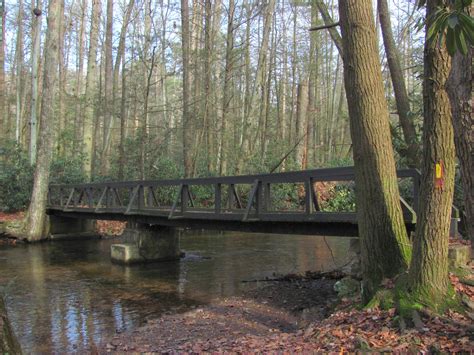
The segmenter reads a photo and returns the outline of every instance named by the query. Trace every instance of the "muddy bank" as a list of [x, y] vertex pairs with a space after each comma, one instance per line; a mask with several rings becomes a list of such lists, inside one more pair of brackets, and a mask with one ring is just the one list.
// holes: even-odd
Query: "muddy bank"
[[243, 296], [216, 300], [209, 305], [193, 309], [181, 314], [170, 314], [151, 321], [145, 326], [128, 333], [120, 334], [102, 344], [98, 349], [99, 353], [122, 352], [126, 351], [139, 352], [146, 352], [215, 351], [221, 349], [232, 349], [232, 342], [250, 336], [258, 338], [296, 334], [306, 327], [311, 323], [318, 322], [330, 315], [337, 302], [337, 295], [334, 289], [335, 279], [323, 277], [314, 279], [302, 278], [298, 279], [288, 278], [277, 281], [260, 281], [262, 287], [246, 292]]

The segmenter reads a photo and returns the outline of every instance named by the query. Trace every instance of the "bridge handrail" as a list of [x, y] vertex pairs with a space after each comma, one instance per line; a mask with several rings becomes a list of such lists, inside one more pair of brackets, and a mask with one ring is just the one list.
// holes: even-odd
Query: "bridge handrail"
[[[105, 186], [122, 188], [133, 187], [137, 185], [152, 186], [170, 186], [183, 184], [192, 185], [231, 184], [250, 184], [257, 180], [266, 183], [293, 183], [304, 182], [310, 178], [314, 181], [347, 181], [354, 180], [355, 176], [354, 167], [325, 168], [296, 171], [265, 174], [241, 175], [231, 176], [192, 178], [173, 179], [151, 180], [110, 181], [72, 184], [50, 184], [49, 187], [60, 188], [73, 188], [71, 187], [81, 188]], [[421, 175], [419, 170], [411, 168], [397, 170], [397, 174], [398, 178], [412, 178], [419, 179]]]
[[[68, 212], [76, 210], [98, 213], [110, 212], [128, 215], [132, 214], [167, 213], [169, 219], [192, 214], [195, 219], [201, 213], [201, 218], [209, 218], [208, 212], [212, 212], [215, 218], [240, 218], [243, 222], [260, 218], [274, 218], [286, 220], [301, 221], [302, 213], [306, 216], [303, 220], [311, 221], [318, 215], [321, 222], [337, 220], [327, 212], [321, 211], [318, 196], [316, 182], [349, 181], [356, 179], [354, 167], [341, 167], [285, 172], [281, 173], [199, 178], [156, 180], [145, 180], [113, 182], [114, 181], [74, 184], [53, 184], [49, 185], [48, 208], [57, 209]], [[298, 209], [278, 210], [272, 209], [271, 184], [296, 184], [304, 184], [303, 195], [299, 196], [299, 206], [304, 203], [303, 210]], [[409, 206], [402, 198], [401, 204], [406, 220], [415, 224], [418, 205], [420, 174], [417, 169], [402, 169], [397, 171], [398, 178], [413, 178], [413, 205]], [[214, 188], [213, 197], [209, 200], [214, 207], [195, 207], [190, 187], [198, 185], [207, 185]], [[162, 200], [156, 194], [158, 187], [177, 186], [178, 190]], [[237, 185], [251, 185], [247, 199], [242, 199], [236, 189]], [[356, 221], [356, 212], [338, 212], [338, 217], [348, 221]], [[227, 186], [227, 206], [223, 200], [223, 186]], [[285, 218], [280, 213], [286, 213]]]

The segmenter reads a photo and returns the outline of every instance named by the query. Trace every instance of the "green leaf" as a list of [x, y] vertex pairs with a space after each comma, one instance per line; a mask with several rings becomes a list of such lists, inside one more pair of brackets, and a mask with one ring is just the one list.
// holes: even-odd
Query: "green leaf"
[[448, 28], [446, 34], [446, 45], [448, 52], [451, 56], [455, 54], [456, 50], [456, 38], [454, 30], [450, 28]]
[[427, 33], [427, 41], [430, 42], [434, 41], [437, 35], [440, 34], [442, 35], [446, 26], [446, 20], [449, 16], [449, 13], [441, 9], [435, 13], [434, 20], [430, 26]]
[[472, 46], [474, 45], [474, 20], [469, 16], [463, 13], [460, 13], [459, 16], [461, 30], [462, 30], [467, 40], [469, 45]]
[[457, 28], [455, 33], [456, 45], [458, 49], [464, 55], [466, 55], [468, 51], [468, 47], [462, 30], [458, 28]]
[[447, 21], [448, 25], [451, 29], [453, 29], [459, 25], [459, 21], [458, 17], [456, 13], [454, 13], [450, 15]]

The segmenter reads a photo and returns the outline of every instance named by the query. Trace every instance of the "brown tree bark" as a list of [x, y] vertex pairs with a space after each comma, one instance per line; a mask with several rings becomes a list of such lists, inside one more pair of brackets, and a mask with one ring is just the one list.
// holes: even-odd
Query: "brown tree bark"
[[378, 0], [378, 11], [382, 33], [384, 46], [386, 54], [394, 91], [397, 110], [404, 137], [405, 142], [407, 146], [405, 154], [407, 161], [408, 167], [418, 167], [420, 162], [421, 152], [417, 142], [416, 131], [413, 120], [410, 116], [410, 103], [400, 62], [400, 56], [396, 45], [393, 36], [387, 0]]
[[190, 73], [190, 65], [189, 67], [190, 60], [189, 56], [190, 44], [189, 19], [189, 9], [188, 0], [181, 0], [181, 14], [182, 36], [183, 83], [183, 111], [182, 115], [183, 145], [183, 153], [184, 173], [185, 177], [190, 177], [193, 171], [192, 162], [192, 153], [191, 149], [193, 140], [193, 133], [191, 124], [190, 90], [191, 86]]
[[39, 91], [38, 87], [39, 81], [39, 68], [40, 46], [41, 38], [40, 40], [41, 24], [42, 19], [41, 15], [41, 11], [39, 8], [35, 8], [32, 12], [33, 19], [32, 34], [33, 48], [31, 58], [32, 65], [31, 98], [30, 128], [30, 145], [29, 149], [30, 155], [30, 164], [33, 165], [36, 163], [37, 149], [37, 141], [38, 131], [37, 126], [38, 118], [37, 120], [39, 104], [38, 105], [39, 97]]
[[[423, 93], [424, 101], [423, 158], [418, 222], [413, 247], [413, 256], [410, 267], [410, 290], [415, 298], [422, 303], [436, 309], [444, 301], [448, 286], [448, 252], [449, 232], [454, 186], [455, 160], [455, 152], [451, 108], [446, 86], [451, 67], [451, 61], [444, 44], [437, 45], [438, 41], [434, 43], [425, 43], [424, 54], [424, 72]], [[433, 22], [433, 15], [438, 7], [445, 5], [443, 0], [426, 0], [426, 33]]]
[[227, 129], [227, 121], [229, 117], [231, 103], [233, 95], [233, 88], [232, 84], [234, 61], [233, 53], [234, 47], [234, 22], [235, 4], [234, 0], [229, 0], [228, 12], [225, 61], [224, 80], [223, 97], [222, 114], [220, 136], [220, 160], [219, 175], [226, 175], [227, 171], [227, 152], [228, 148]]
[[104, 115], [103, 136], [101, 158], [101, 175], [107, 175], [110, 167], [110, 163], [108, 155], [109, 153], [109, 146], [107, 143], [107, 138], [111, 129], [114, 112], [113, 97], [113, 59], [112, 55], [113, 25], [113, 0], [107, 0], [107, 18], [106, 23], [105, 46], [105, 59], [104, 82], [104, 91], [105, 95], [104, 100]]
[[349, 110], [350, 122], [355, 168], [356, 196], [363, 276], [363, 301], [368, 302], [384, 278], [393, 276], [406, 269], [409, 259], [409, 243], [400, 204], [394, 158], [388, 119], [388, 112], [385, 99], [377, 46], [372, 4], [371, 0], [339, 0], [339, 8], [344, 58], [344, 81]]
[[92, 171], [94, 155], [93, 156], [94, 149], [93, 145], [94, 137], [94, 128], [95, 124], [94, 111], [95, 104], [94, 91], [96, 87], [97, 65], [96, 61], [97, 53], [99, 31], [99, 27], [101, 15], [101, 0], [92, 0], [91, 24], [89, 38], [89, 48], [87, 65], [86, 82], [85, 94], [84, 101], [85, 105], [83, 114], [84, 134], [83, 133], [84, 148], [83, 152], [86, 158], [83, 167], [86, 177], [90, 180], [92, 175]]
[[8, 131], [6, 106], [6, 98], [5, 91], [6, 93], [5, 72], [5, 25], [6, 17], [5, 4], [5, 0], [1, 0], [0, 3], [0, 126], [2, 133]]
[[295, 131], [297, 146], [295, 150], [295, 160], [299, 169], [304, 169], [305, 138], [308, 135], [307, 128], [308, 104], [308, 85], [307, 81], [297, 85], [297, 105], [296, 112]]
[[23, 146], [25, 144], [21, 138], [21, 128], [23, 125], [23, 115], [22, 117], [23, 109], [22, 95], [23, 91], [23, 82], [22, 78], [23, 72], [23, 29], [23, 0], [18, 0], [18, 13], [17, 22], [18, 24], [16, 42], [15, 56], [16, 68], [16, 132], [15, 137], [17, 142], [21, 142]]
[[[316, 89], [318, 82], [318, 71], [317, 50], [320, 45], [318, 32], [310, 32], [309, 66], [308, 93], [308, 109], [306, 121], [306, 130], [307, 134], [305, 137], [305, 154], [302, 168], [307, 169], [308, 165], [314, 166], [315, 156], [315, 123], [317, 118], [316, 113]], [[313, 2], [311, 6], [311, 26], [316, 26], [319, 21], [319, 13], [315, 2]]]
[[[335, 23], [330, 14], [326, 5], [323, 0], [315, 0], [316, 6], [317, 6], [325, 24], [327, 26]], [[331, 37], [331, 38], [336, 46], [340, 55], [342, 56], [343, 49], [343, 45], [341, 36], [337, 30], [336, 26], [332, 27], [329, 27], [328, 30]]]
[[46, 41], [44, 50], [45, 62], [43, 78], [42, 106], [40, 118], [40, 127], [37, 162], [34, 177], [34, 182], [32, 195], [26, 219], [26, 228], [25, 233], [29, 242], [38, 241], [46, 237], [45, 232], [45, 214], [49, 180], [50, 174], [50, 166], [52, 159], [53, 147], [55, 139], [55, 132], [57, 121], [54, 111], [54, 91], [58, 84], [58, 64], [59, 32], [58, 26], [60, 14], [61, 0], [50, 0], [48, 10]]
[[[461, 173], [461, 179], [464, 195], [464, 219], [467, 235], [471, 242], [471, 255], [474, 255], [474, 152], [474, 118], [472, 114], [472, 62], [474, 49], [472, 47], [465, 56], [458, 51], [452, 58], [452, 67], [447, 86], [447, 91], [450, 99], [454, 132], [454, 140]], [[471, 14], [473, 13], [471, 5]]]
[[77, 46], [78, 50], [77, 59], [78, 65], [77, 70], [75, 92], [75, 98], [76, 102], [75, 105], [74, 128], [74, 151], [77, 152], [78, 150], [78, 143], [82, 142], [82, 130], [83, 124], [82, 120], [83, 116], [81, 113], [82, 103], [81, 101], [83, 88], [84, 61], [85, 39], [85, 20], [86, 16], [87, 0], [82, 0], [81, 7], [81, 13], [79, 29], [79, 35], [77, 41]]
[[59, 77], [57, 94], [58, 116], [58, 123], [56, 128], [57, 132], [56, 134], [59, 139], [57, 139], [57, 152], [62, 156], [64, 156], [64, 151], [65, 145], [61, 144], [62, 134], [66, 127], [66, 115], [64, 101], [66, 86], [66, 72], [65, 49], [65, 37], [67, 26], [67, 22], [65, 16], [65, 1], [61, 0], [60, 13], [58, 20], [59, 34], [59, 43], [57, 51], [59, 67]]

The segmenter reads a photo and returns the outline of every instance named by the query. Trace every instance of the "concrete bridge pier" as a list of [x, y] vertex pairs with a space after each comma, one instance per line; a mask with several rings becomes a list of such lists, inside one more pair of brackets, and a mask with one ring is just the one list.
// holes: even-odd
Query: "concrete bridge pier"
[[100, 238], [100, 237], [96, 230], [96, 220], [62, 217], [51, 215], [49, 218], [49, 230], [48, 235], [51, 240], [63, 240], [80, 239], [82, 240], [87, 239]]
[[127, 265], [152, 262], [176, 260], [180, 258], [179, 237], [179, 233], [177, 228], [154, 225], [151, 226], [146, 224], [136, 223], [129, 222], [123, 234], [123, 244], [113, 244], [111, 247], [111, 256], [112, 262]]

